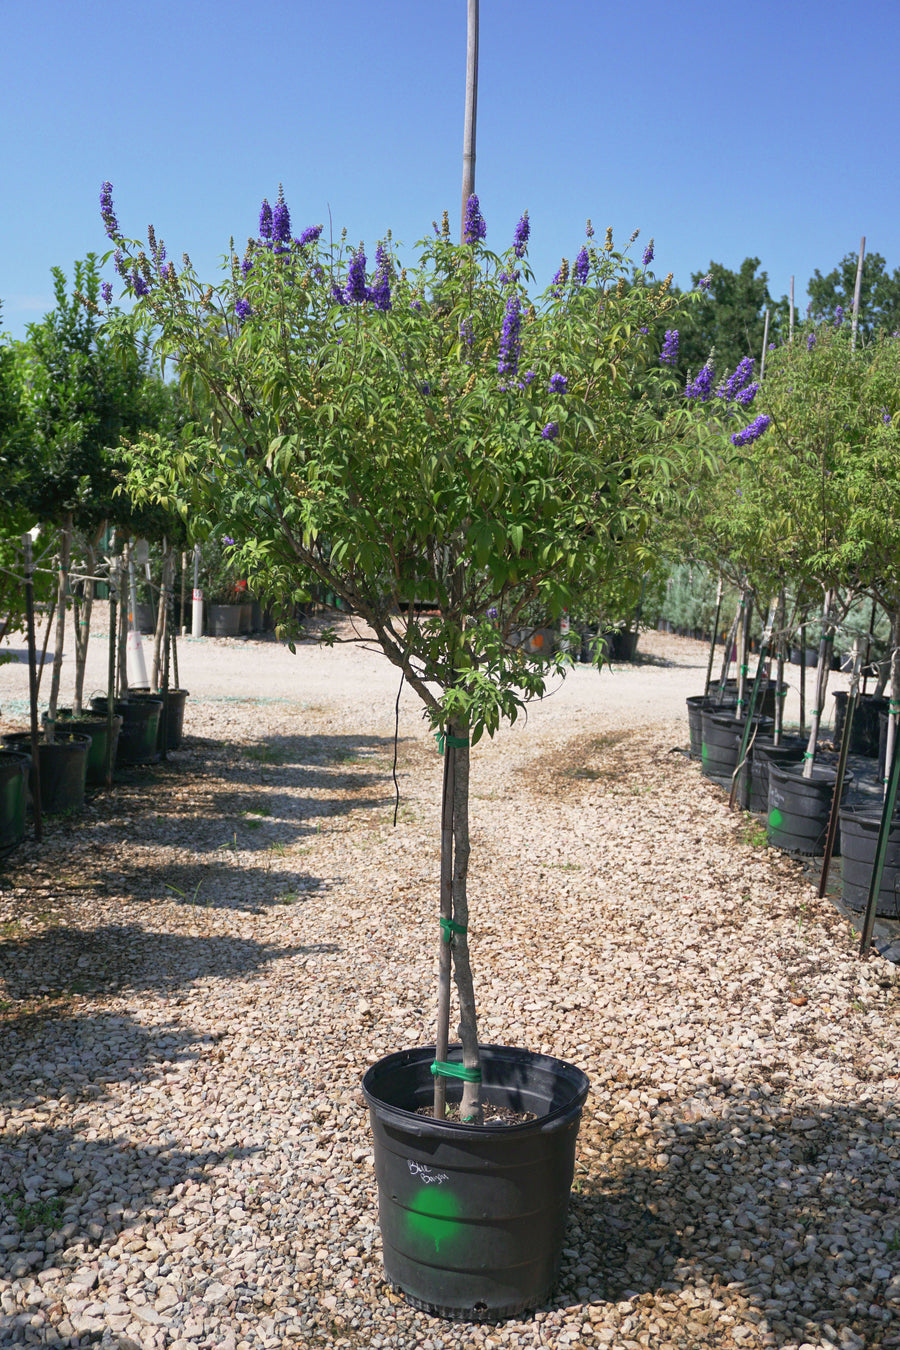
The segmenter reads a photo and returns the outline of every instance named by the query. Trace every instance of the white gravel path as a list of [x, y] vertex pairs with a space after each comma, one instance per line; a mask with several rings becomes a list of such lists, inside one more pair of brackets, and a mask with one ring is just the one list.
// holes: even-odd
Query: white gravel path
[[[130, 771], [75, 819], [50, 821], [44, 845], [26, 844], [0, 868], [0, 1341], [5, 1344], [187, 1350], [296, 1346], [457, 1347], [900, 1347], [900, 1147], [897, 969], [876, 956], [860, 964], [850, 926], [813, 893], [798, 865], [759, 844], [759, 831], [675, 749], [688, 741], [684, 698], [702, 687], [706, 656], [699, 644], [649, 634], [641, 665], [601, 673], [578, 666], [558, 693], [473, 755], [472, 936], [484, 1040], [524, 1045], [575, 1061], [590, 1077], [560, 1290], [535, 1316], [493, 1327], [445, 1324], [408, 1308], [382, 1282], [371, 1147], [358, 1081], [367, 1064], [393, 1049], [432, 1040], [440, 762], [411, 695], [401, 697], [399, 825], [393, 829], [392, 742], [397, 676], [381, 657], [356, 649], [200, 640], [181, 644], [181, 684], [190, 689], [186, 744], [167, 764]], [[23, 720], [24, 667], [0, 667], [3, 728]], [[102, 687], [103, 647], [97, 643], [93, 688]]]

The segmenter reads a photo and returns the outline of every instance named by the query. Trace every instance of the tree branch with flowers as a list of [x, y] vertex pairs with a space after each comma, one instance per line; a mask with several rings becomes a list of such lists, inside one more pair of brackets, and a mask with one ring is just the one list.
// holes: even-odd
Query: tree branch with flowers
[[258, 234], [239, 257], [232, 247], [220, 285], [201, 284], [187, 258], [177, 271], [152, 236], [146, 245], [125, 239], [116, 223], [109, 184], [103, 187], [102, 210], [120, 274], [163, 358], [176, 361], [182, 382], [203, 384], [215, 412], [212, 426], [172, 463], [135, 463], [130, 490], [164, 497], [187, 514], [200, 508], [236, 539], [235, 552], [255, 593], [277, 601], [280, 588], [323, 582], [360, 619], [418, 696], [441, 745], [455, 749], [453, 779], [445, 785], [443, 906], [439, 939], [452, 956], [466, 1082], [460, 1110], [465, 1118], [480, 1118], [478, 1034], [468, 932], [468, 792], [470, 748], [545, 692], [549, 669], [511, 641], [520, 615], [530, 605], [552, 620], [610, 579], [640, 571], [654, 515], [691, 479], [707, 421], [684, 406], [660, 365], [649, 334], [673, 308], [669, 282], [650, 284], [608, 237], [597, 247], [591, 228], [574, 266], [533, 301], [527, 253], [529, 221], [523, 214], [503, 254], [489, 252], [478, 198], [468, 199], [463, 244], [452, 244], [447, 216], [419, 246], [416, 268], [401, 267], [389, 235], [377, 245], [372, 270], [363, 245], [324, 245], [319, 226], [294, 237], [284, 196], [262, 209]]

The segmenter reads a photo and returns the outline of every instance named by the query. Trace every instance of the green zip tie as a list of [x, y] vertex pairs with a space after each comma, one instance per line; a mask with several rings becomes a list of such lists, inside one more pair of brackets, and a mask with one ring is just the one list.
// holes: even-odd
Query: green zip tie
[[889, 702], [889, 706], [888, 713], [895, 715], [900, 713], [900, 704], [892, 702]]
[[451, 748], [463, 748], [469, 745], [469, 739], [461, 737], [447, 736], [442, 732], [437, 732], [435, 735], [439, 750], [443, 755], [445, 744]]
[[812, 752], [806, 751], [803, 755], [803, 760], [810, 760], [814, 757]]
[[450, 919], [441, 916], [440, 921], [443, 941], [449, 944], [452, 940], [453, 934], [466, 934], [467, 928], [465, 925], [461, 925]]
[[473, 1083], [480, 1083], [482, 1079], [482, 1073], [480, 1068], [468, 1068], [460, 1064], [436, 1061], [431, 1064], [431, 1075], [449, 1078], [454, 1078]]

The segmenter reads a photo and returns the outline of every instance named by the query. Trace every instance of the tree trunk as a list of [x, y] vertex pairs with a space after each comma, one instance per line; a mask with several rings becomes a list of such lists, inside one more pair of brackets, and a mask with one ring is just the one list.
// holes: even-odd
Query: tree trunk
[[61, 676], [61, 669], [64, 650], [68, 581], [72, 531], [72, 513], [67, 513], [60, 535], [60, 556], [58, 578], [57, 607], [57, 623], [54, 659], [48, 707], [48, 718], [46, 734], [48, 741], [53, 739]]
[[[459, 1033], [464, 1068], [473, 1071], [480, 1070], [476, 1006], [473, 979], [468, 946], [468, 930], [467, 877], [470, 849], [468, 816], [470, 752], [467, 735], [464, 744], [457, 748], [454, 781], [454, 850], [452, 887], [454, 924], [462, 931], [455, 931], [453, 945], [454, 975], [459, 1005]], [[460, 1111], [461, 1119], [481, 1124], [482, 1120], [480, 1082], [464, 1081]]]
[[95, 575], [97, 567], [97, 549], [106, 526], [105, 520], [85, 546], [86, 560], [89, 574], [85, 582], [83, 606], [75, 604], [75, 687], [73, 699], [73, 715], [76, 719], [82, 715], [84, 683], [93, 604], [95, 593]]
[[163, 560], [162, 583], [158, 602], [153, 654], [151, 680], [151, 690], [156, 692], [159, 688], [159, 679], [162, 660], [163, 644], [165, 640], [168, 615], [168, 597], [170, 584], [169, 579], [171, 564], [170, 554], [164, 540], [163, 547]]
[[886, 753], [884, 775], [884, 791], [886, 795], [898, 730], [898, 714], [900, 714], [900, 604], [895, 604], [892, 614], [891, 625], [892, 638], [891, 671], [891, 690], [887, 728]]
[[804, 757], [803, 778], [811, 778], [814, 766], [817, 744], [827, 687], [835, 624], [833, 610], [835, 593], [830, 590], [826, 594], [822, 617], [822, 634], [820, 644], [816, 680], [815, 704], [812, 714], [810, 735]]

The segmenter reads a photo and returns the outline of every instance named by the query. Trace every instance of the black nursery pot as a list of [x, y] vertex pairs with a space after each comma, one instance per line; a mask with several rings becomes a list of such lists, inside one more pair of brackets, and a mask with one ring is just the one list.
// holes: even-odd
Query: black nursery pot
[[[133, 694], [126, 700], [116, 700], [114, 707], [114, 712], [122, 717], [122, 724], [118, 740], [116, 763], [133, 765], [156, 763], [160, 756], [157, 742], [160, 716], [162, 711], [162, 699], [145, 695]], [[103, 695], [91, 698], [91, 709], [104, 716], [107, 712], [108, 700]]]
[[165, 725], [166, 751], [180, 748], [183, 738], [183, 731], [186, 700], [190, 692], [185, 689], [169, 689], [152, 694], [148, 686], [131, 686], [129, 692], [130, 697], [140, 696], [144, 698], [150, 697], [160, 700], [163, 706], [160, 718], [157, 739], [157, 749], [161, 752], [163, 748], [164, 726]]
[[[370, 1110], [386, 1279], [415, 1307], [450, 1320], [494, 1321], [520, 1314], [544, 1301], [556, 1282], [562, 1253], [577, 1134], [589, 1083], [583, 1071], [561, 1060], [515, 1048], [482, 1045], [483, 1098], [494, 1105], [534, 1114], [536, 1119], [522, 1124], [474, 1126], [416, 1114], [418, 1108], [432, 1105], [434, 1047], [414, 1048], [389, 1055], [368, 1069], [361, 1084]], [[447, 1080], [447, 1102], [460, 1101], [462, 1086], [458, 1080]], [[459, 1063], [459, 1048], [449, 1055]]]
[[771, 736], [759, 736], [754, 740], [751, 751], [751, 779], [749, 808], [753, 813], [766, 814], [768, 807], [769, 773], [771, 763], [794, 764], [801, 762], [804, 754], [806, 741], [799, 737], [784, 736], [777, 747]]
[[25, 836], [27, 784], [30, 765], [30, 757], [11, 748], [0, 749], [0, 851], [4, 851], [22, 842]]
[[[842, 900], [851, 909], [861, 913], [866, 907], [876, 856], [881, 820], [880, 808], [841, 808], [840, 819], [842, 843]], [[895, 814], [889, 826], [886, 855], [876, 905], [876, 917], [900, 920], [900, 818]]]
[[[873, 758], [879, 756], [879, 713], [888, 710], [889, 699], [881, 696], [861, 694], [858, 699], [854, 715], [850, 739], [850, 753]], [[836, 746], [840, 744], [845, 720], [849, 695], [848, 691], [838, 690], [833, 692], [835, 703], [834, 742]]]
[[[90, 737], [68, 729], [57, 728], [53, 742], [41, 741], [38, 745], [41, 811], [45, 814], [57, 814], [79, 809], [84, 806], [87, 763], [91, 744]], [[28, 753], [30, 765], [31, 736], [30, 732], [4, 734], [3, 740], [7, 747]], [[34, 775], [32, 769], [29, 786], [33, 793]]]
[[[721, 786], [730, 789], [734, 772], [737, 767], [745, 724], [745, 719], [738, 720], [733, 711], [725, 713], [711, 709], [704, 709], [701, 714], [702, 730], [701, 766], [703, 774]], [[772, 731], [774, 724], [771, 718], [753, 717], [753, 725], [757, 734], [766, 734]]]
[[[828, 824], [837, 775], [835, 769], [816, 765], [810, 778], [803, 778], [801, 764], [782, 764], [770, 763], [767, 832], [768, 843], [787, 852], [810, 856], [821, 856], [824, 852]], [[853, 774], [846, 773], [842, 793], [842, 802], [853, 780]], [[834, 857], [840, 854], [840, 829], [835, 838]]]

